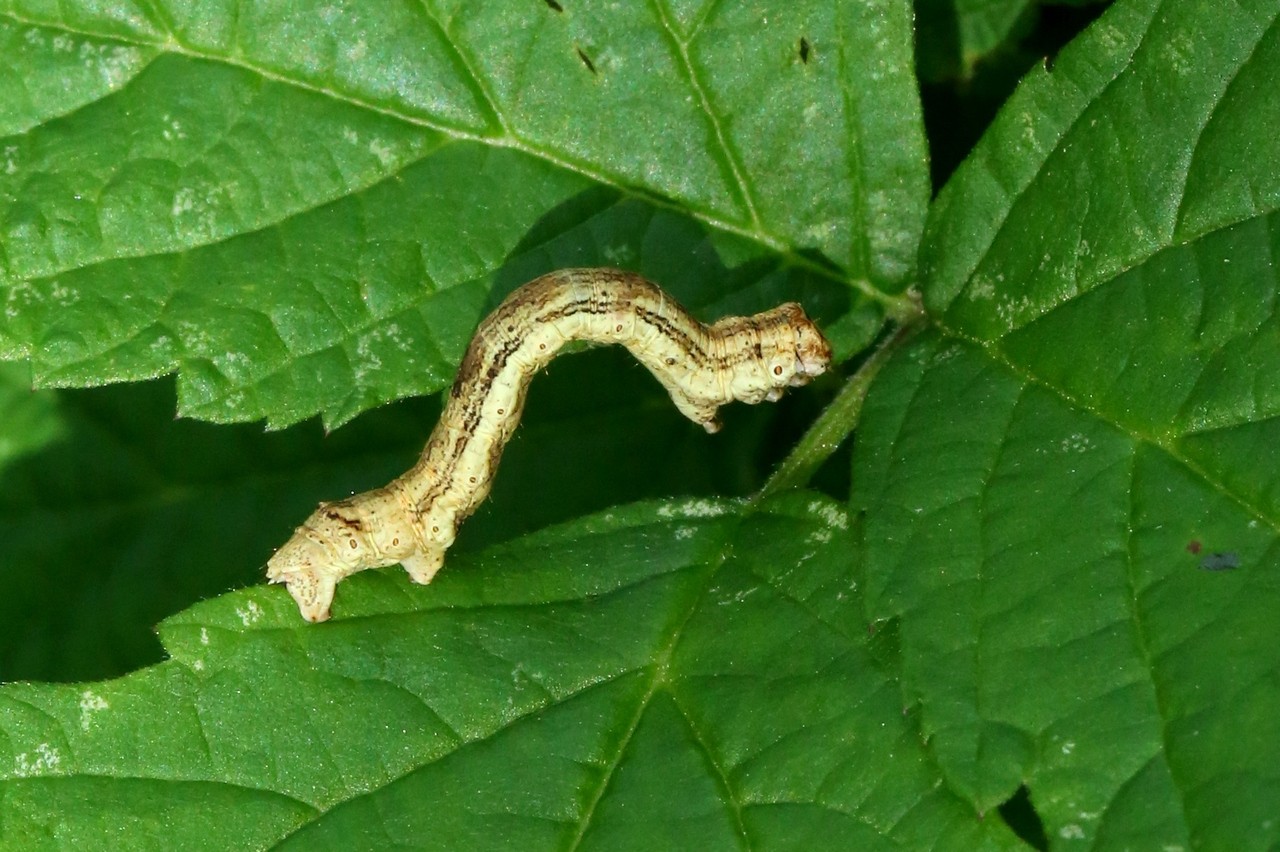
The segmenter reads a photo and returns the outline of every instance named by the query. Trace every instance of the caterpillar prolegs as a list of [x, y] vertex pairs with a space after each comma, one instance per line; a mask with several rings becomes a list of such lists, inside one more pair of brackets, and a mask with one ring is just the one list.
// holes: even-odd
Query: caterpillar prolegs
[[415, 467], [387, 485], [337, 502], [323, 503], [267, 562], [270, 582], [285, 583], [307, 621], [326, 621], [337, 582], [357, 571], [401, 563], [415, 582], [428, 583], [438, 570], [460, 524], [488, 495], [500, 457], [520, 418], [530, 380], [566, 342], [578, 340], [622, 344], [660, 381], [680, 412], [712, 433], [720, 428], [715, 414], [720, 405], [736, 400], [752, 403], [778, 400], [786, 387], [802, 385], [828, 368], [831, 347], [796, 302], [748, 317], [729, 317], [705, 326], [655, 285], [637, 274], [609, 269], [568, 269], [547, 274], [520, 287], [480, 324], [466, 352], [439, 421]]

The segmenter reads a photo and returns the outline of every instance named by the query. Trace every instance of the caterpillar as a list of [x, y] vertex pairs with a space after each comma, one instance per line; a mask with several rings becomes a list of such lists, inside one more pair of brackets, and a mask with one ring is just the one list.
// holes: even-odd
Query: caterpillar
[[569, 341], [623, 344], [662, 384], [681, 413], [714, 434], [721, 427], [716, 417], [718, 406], [736, 400], [752, 403], [778, 400], [786, 387], [802, 385], [825, 371], [831, 360], [831, 347], [798, 303], [788, 303], [750, 317], [729, 317], [705, 326], [653, 283], [631, 272], [592, 268], [559, 270], [535, 279], [515, 290], [479, 326], [463, 358], [438, 423], [414, 468], [385, 486], [335, 502], [324, 502], [267, 561], [268, 581], [285, 584], [306, 621], [326, 621], [338, 581], [358, 571], [400, 563], [414, 582], [427, 584], [438, 571], [460, 525], [488, 495], [502, 453], [521, 416], [529, 381]]

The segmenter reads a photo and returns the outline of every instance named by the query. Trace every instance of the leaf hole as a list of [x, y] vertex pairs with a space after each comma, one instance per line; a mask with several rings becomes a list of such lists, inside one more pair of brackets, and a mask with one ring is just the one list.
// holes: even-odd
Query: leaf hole
[[997, 808], [1002, 819], [1017, 836], [1036, 850], [1048, 850], [1048, 842], [1043, 823], [1031, 801], [1029, 790], [1024, 784], [1006, 801]]
[[802, 36], [799, 41], [799, 57], [802, 63], [807, 64], [812, 51], [811, 45], [806, 38]]
[[598, 73], [594, 64], [588, 55], [580, 48], [576, 48], [577, 54], [580, 59], [587, 69], [594, 75]]
[[563, 12], [563, 8], [560, 3], [555, 0], [543, 0], [549, 8], [558, 13]]

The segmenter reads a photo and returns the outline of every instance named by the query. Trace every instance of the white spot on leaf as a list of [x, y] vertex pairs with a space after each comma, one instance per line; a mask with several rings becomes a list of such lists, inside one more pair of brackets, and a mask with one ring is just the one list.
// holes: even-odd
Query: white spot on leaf
[[389, 167], [395, 164], [396, 160], [394, 148], [382, 141], [375, 139], [369, 143], [368, 149], [379, 161], [383, 167]]
[[78, 301], [79, 297], [78, 293], [59, 281], [55, 280], [50, 288], [49, 293], [51, 299], [60, 306], [68, 306]]
[[709, 518], [722, 516], [727, 512], [721, 504], [707, 500], [692, 499], [683, 503], [674, 505], [665, 505], [659, 508], [657, 512], [658, 516], [664, 518]]
[[817, 501], [812, 501], [807, 507], [808, 512], [825, 522], [828, 528], [843, 530], [848, 529], [848, 517], [846, 512], [834, 504]]
[[85, 690], [81, 695], [79, 706], [81, 713], [80, 724], [82, 730], [88, 731], [92, 724], [94, 714], [109, 708], [109, 704], [105, 699], [89, 690]]
[[167, 141], [181, 140], [186, 138], [186, 134], [180, 122], [166, 114], [162, 116], [162, 121], [164, 125], [161, 132], [163, 138]]
[[1061, 451], [1065, 453], [1084, 453], [1093, 448], [1093, 442], [1085, 435], [1081, 433], [1074, 433], [1061, 441], [1060, 446]]
[[634, 260], [634, 253], [629, 245], [622, 243], [611, 243], [603, 248], [602, 255], [609, 264], [615, 266], [626, 266]]
[[175, 218], [184, 214], [192, 212], [195, 208], [195, 193], [193, 189], [189, 187], [182, 187], [175, 192], [174, 199], [171, 209], [171, 213]]
[[61, 755], [57, 748], [48, 743], [41, 743], [35, 750], [34, 754], [26, 752], [14, 756], [13, 775], [19, 778], [50, 774], [57, 770], [61, 760]]
[[237, 607], [235, 611], [240, 618], [244, 626], [248, 627], [260, 620], [263, 615], [263, 611], [259, 604], [255, 601], [249, 600], [243, 608]]
[[100, 74], [105, 83], [113, 90], [122, 87], [142, 63], [142, 53], [134, 47], [117, 46], [109, 48], [102, 46], [99, 51]]

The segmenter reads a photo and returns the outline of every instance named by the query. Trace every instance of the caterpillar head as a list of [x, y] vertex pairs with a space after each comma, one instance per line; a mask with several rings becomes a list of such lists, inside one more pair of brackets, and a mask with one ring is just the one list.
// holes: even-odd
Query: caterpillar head
[[829, 366], [832, 358], [832, 351], [829, 343], [818, 329], [805, 315], [802, 308], [797, 303], [788, 303], [781, 308], [791, 310], [793, 317], [792, 323], [794, 343], [795, 371], [788, 383], [792, 386], [804, 385], [812, 378], [824, 373]]
[[801, 386], [827, 370], [832, 356], [831, 347], [816, 326], [809, 320], [798, 303], [786, 303], [754, 318], [760, 327], [758, 342], [762, 353], [765, 387], [748, 390], [745, 376], [737, 398], [756, 403], [762, 399], [775, 401], [781, 397], [785, 388]]
[[[724, 366], [715, 375], [721, 393], [705, 401], [695, 394], [690, 396], [693, 406], [710, 402], [712, 415], [716, 406], [732, 400], [738, 400], [752, 404], [780, 399], [786, 388], [803, 385], [826, 370], [832, 357], [829, 344], [797, 303], [788, 303], [750, 317], [732, 317], [719, 320], [710, 329]], [[711, 431], [715, 431], [714, 419], [709, 426], [704, 417], [701, 421]], [[681, 407], [681, 411], [696, 419], [700, 419]]]

